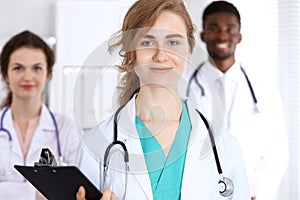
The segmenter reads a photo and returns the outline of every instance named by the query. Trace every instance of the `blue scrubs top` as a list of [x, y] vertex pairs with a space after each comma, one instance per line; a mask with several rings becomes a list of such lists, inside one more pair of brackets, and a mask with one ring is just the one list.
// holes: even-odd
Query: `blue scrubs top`
[[148, 129], [140, 119], [136, 116], [136, 128], [139, 135], [141, 144], [143, 149], [145, 159], [151, 183], [153, 196], [154, 199], [157, 200], [163, 199], [164, 200], [180, 200], [181, 192], [181, 188], [182, 178], [184, 170], [185, 161], [188, 142], [191, 130], [191, 124], [188, 113], [186, 103], [183, 103], [183, 109], [179, 126], [174, 140], [171, 148], [167, 157], [166, 157], [164, 152], [159, 143]]

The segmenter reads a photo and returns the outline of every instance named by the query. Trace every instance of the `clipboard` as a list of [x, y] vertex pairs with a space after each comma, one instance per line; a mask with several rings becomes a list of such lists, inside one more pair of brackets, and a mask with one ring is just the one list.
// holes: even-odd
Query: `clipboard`
[[49, 200], [69, 200], [76, 199], [76, 194], [78, 190], [79, 186], [83, 185], [86, 191], [86, 200], [99, 200], [102, 196], [102, 194], [84, 174], [75, 166], [59, 166], [55, 167], [45, 166], [28, 166], [14, 165], [14, 168], [19, 172], [39, 191]]

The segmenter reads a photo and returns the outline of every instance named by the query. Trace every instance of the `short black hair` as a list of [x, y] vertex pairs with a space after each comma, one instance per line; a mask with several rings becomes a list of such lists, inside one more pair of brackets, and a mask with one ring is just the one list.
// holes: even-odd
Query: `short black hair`
[[230, 13], [236, 16], [239, 22], [240, 27], [241, 25], [241, 19], [240, 14], [236, 7], [233, 4], [226, 1], [214, 1], [206, 7], [203, 13], [202, 20], [203, 30], [204, 28], [205, 21], [208, 15], [215, 13], [223, 12]]

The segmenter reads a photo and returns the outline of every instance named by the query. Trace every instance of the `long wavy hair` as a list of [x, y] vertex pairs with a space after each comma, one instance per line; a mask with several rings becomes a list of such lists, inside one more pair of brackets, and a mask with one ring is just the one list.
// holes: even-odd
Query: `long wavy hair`
[[135, 65], [136, 60], [135, 45], [135, 40], [139, 33], [139, 29], [143, 28], [152, 27], [155, 23], [160, 14], [164, 11], [169, 11], [178, 15], [182, 17], [185, 23], [186, 27], [190, 53], [192, 53], [195, 44], [195, 40], [194, 35], [195, 28], [188, 13], [182, 0], [137, 0], [131, 7], [128, 11], [124, 19], [122, 29], [113, 35], [110, 40], [109, 47], [109, 53], [120, 47], [119, 54], [123, 59], [122, 64], [117, 66], [121, 72], [126, 72], [123, 77], [121, 81], [122, 85], [118, 88], [122, 90], [119, 99], [119, 104], [123, 105], [127, 103], [133, 95], [139, 91], [140, 82], [138, 77], [133, 69]]

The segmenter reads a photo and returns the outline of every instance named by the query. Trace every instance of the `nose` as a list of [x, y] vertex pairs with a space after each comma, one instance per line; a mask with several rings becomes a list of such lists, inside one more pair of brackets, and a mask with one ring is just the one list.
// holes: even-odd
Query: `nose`
[[28, 69], [27, 68], [24, 72], [23, 78], [24, 80], [28, 80], [32, 79], [33, 75], [32, 71]]
[[153, 57], [153, 60], [157, 62], [164, 62], [168, 60], [168, 55], [166, 51], [167, 50], [165, 50], [161, 48], [157, 48], [155, 51], [155, 53]]
[[218, 30], [216, 36], [217, 38], [221, 39], [225, 39], [229, 37], [231, 35], [227, 32], [229, 31], [225, 28], [221, 28], [219, 29]]

